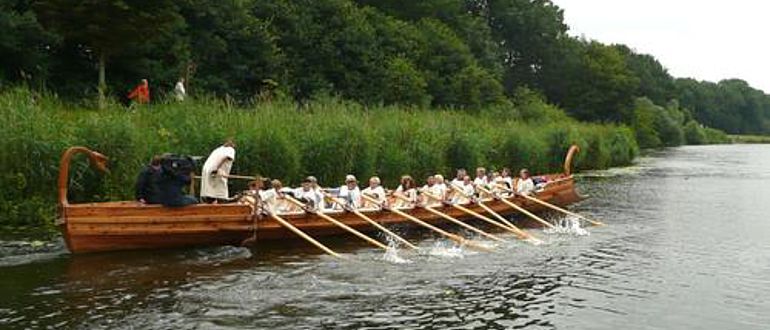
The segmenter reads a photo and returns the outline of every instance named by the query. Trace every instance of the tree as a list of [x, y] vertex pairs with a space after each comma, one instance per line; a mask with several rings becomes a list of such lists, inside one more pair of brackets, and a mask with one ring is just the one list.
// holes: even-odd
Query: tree
[[549, 100], [565, 108], [569, 114], [580, 120], [599, 121], [629, 122], [633, 116], [631, 112], [635, 92], [638, 87], [639, 81], [628, 67], [622, 54], [615, 48], [593, 41], [587, 41], [570, 39], [562, 42], [563, 61], [548, 67], [543, 73], [542, 88]]
[[106, 83], [105, 71], [108, 58], [121, 53], [128, 48], [137, 44], [150, 41], [169, 32], [177, 24], [181, 23], [181, 19], [177, 12], [175, 2], [170, 0], [86, 0], [82, 1], [60, 0], [48, 0], [37, 4], [35, 10], [45, 26], [57, 32], [66, 39], [81, 44], [85, 47], [87, 52], [91, 52], [98, 63], [98, 90], [100, 107], [104, 107], [105, 103]]
[[548, 0], [479, 0], [471, 2], [476, 10], [486, 14], [488, 24], [491, 28], [494, 37], [501, 46], [503, 55], [502, 62], [505, 69], [504, 83], [508, 93], [512, 93], [517, 87], [528, 85], [542, 87], [540, 83], [543, 69], [564, 59], [559, 56], [560, 40], [568, 38], [566, 32], [568, 28], [563, 19], [563, 10]]
[[624, 45], [613, 45], [625, 58], [627, 66], [639, 81], [638, 88], [635, 92], [634, 96], [641, 97], [647, 97], [656, 104], [663, 105], [672, 99], [675, 95], [674, 80], [663, 65], [651, 55], [643, 54], [639, 54]]
[[180, 12], [186, 22], [186, 29], [181, 33], [188, 42], [190, 53], [189, 63], [194, 69], [195, 80], [189, 77], [188, 81], [200, 89], [222, 96], [227, 95], [240, 100], [248, 100], [253, 98], [265, 89], [274, 87], [269, 84], [273, 82], [278, 83], [278, 88], [285, 88], [286, 78], [281, 69], [286, 64], [285, 59], [278, 46], [277, 33], [267, 20], [255, 16], [256, 5], [255, 1], [226, 1], [188, 0], [180, 5]]
[[47, 75], [48, 55], [45, 50], [46, 46], [57, 42], [56, 36], [45, 31], [39, 23], [35, 14], [30, 8], [30, 1], [22, 1], [0, 0], [0, 31], [4, 31], [0, 35], [0, 79], [17, 80], [26, 80], [33, 79], [37, 81], [44, 81]]

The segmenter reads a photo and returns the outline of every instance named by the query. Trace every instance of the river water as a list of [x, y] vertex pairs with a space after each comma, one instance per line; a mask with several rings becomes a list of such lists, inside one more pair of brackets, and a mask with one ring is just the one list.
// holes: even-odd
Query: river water
[[604, 221], [609, 225], [554, 233], [531, 230], [546, 243], [537, 246], [515, 241], [498, 246], [493, 253], [456, 249], [449, 243], [422, 233], [405, 233], [426, 251], [417, 253], [402, 250], [387, 255], [347, 237], [329, 244], [352, 259], [339, 262], [300, 243], [249, 250], [230, 247], [70, 256], [58, 242], [3, 241], [0, 260], [0, 328], [219, 329], [263, 328], [280, 329], [769, 329], [770, 324], [770, 145], [727, 145], [670, 149], [641, 159], [635, 167], [580, 174], [579, 187], [592, 197], [572, 209]]

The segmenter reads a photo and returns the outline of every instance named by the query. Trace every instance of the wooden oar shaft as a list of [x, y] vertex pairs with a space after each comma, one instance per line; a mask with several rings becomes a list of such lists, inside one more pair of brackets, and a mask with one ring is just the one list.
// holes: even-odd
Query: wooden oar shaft
[[373, 226], [389, 235], [391, 237], [397, 240], [406, 246], [412, 249], [416, 250], [420, 249], [418, 247], [410, 242], [404, 238], [391, 231], [375, 221], [370, 218], [361, 212], [357, 210], [352, 210], [352, 214], [353, 213]]
[[[524, 235], [526, 237], [530, 237], [528, 235], [511, 224], [512, 227], [507, 226], [487, 217], [469, 209], [457, 204], [451, 204], [451, 206], [461, 211], [470, 215], [493, 225], [520, 236]], [[464, 196], [470, 200], [472, 199], [472, 196], [467, 196], [464, 192], [454, 185], [450, 185], [451, 189], [455, 190], [455, 192]]]
[[[445, 231], [424, 221], [417, 218], [399, 210], [394, 208], [388, 208], [388, 210], [398, 215], [419, 225], [429, 229], [438, 233], [462, 245], [464, 244], [475, 248], [484, 250], [489, 251], [490, 249], [473, 243], [458, 235], [453, 234]], [[370, 197], [365, 195], [361, 196], [373, 203], [377, 204], [379, 202]]]
[[525, 215], [539, 222], [545, 226], [549, 228], [554, 228], [556, 227], [552, 224], [535, 215], [522, 207], [515, 204], [501, 197], [498, 197], [498, 199], [507, 205]]
[[477, 204], [484, 209], [488, 213], [492, 215], [499, 220], [504, 223], [512, 229], [514, 233], [516, 233], [519, 238], [524, 239], [529, 239], [534, 238], [532, 235], [522, 230], [508, 221], [503, 216], [496, 212], [486, 205], [480, 202]]
[[[431, 207], [425, 206], [424, 209], [431, 213], [439, 216], [445, 219], [462, 227], [497, 241], [503, 241], [499, 237], [483, 231], [484, 230], [479, 229], [448, 215], [448, 214], [441, 212]], [[439, 197], [436, 196], [429, 193], [423, 192], [424, 195], [432, 199], [440, 201]]]
[[[388, 246], [385, 245], [358, 231], [347, 225], [321, 212], [312, 212], [316, 215], [339, 227], [364, 240], [376, 246], [385, 250], [388, 250]], [[289, 196], [284, 196], [288, 201], [302, 208], [306, 208], [304, 204]]]
[[424, 207], [425, 210], [431, 213], [439, 216], [451, 222], [481, 235], [496, 241], [503, 241], [502, 239], [496, 236], [479, 229], [450, 216], [449, 215], [434, 209], [430, 207]]
[[557, 211], [582, 219], [596, 226], [601, 226], [606, 224], [599, 221], [593, 220], [579, 214], [572, 212], [550, 203], [544, 201], [534, 197], [525, 195], [521, 195], [525, 198], [529, 200]]
[[316, 240], [311, 237], [285, 220], [278, 216], [274, 214], [270, 213], [270, 217], [283, 226], [296, 234], [325, 252], [333, 256], [342, 259], [346, 259]]
[[490, 218], [478, 213], [463, 206], [455, 204], [451, 204], [451, 206], [463, 212], [476, 218], [484, 221], [490, 224], [507, 231], [515, 234], [520, 236], [520, 233], [507, 226], [500, 223]]
[[[234, 179], [254, 180], [258, 179], [256, 178], [258, 177], [251, 176], [233, 175], [227, 175], [224, 177]], [[194, 175], [193, 178], [196, 179], [201, 179], [202, 177], [203, 176]]]
[[[516, 231], [528, 238], [534, 238], [532, 235], [526, 232], [519, 228], [496, 212], [495, 212], [490, 208], [479, 201], [478, 204], [488, 212]], [[492, 196], [496, 195], [494, 193], [481, 186], [477, 186], [478, 189]]]
[[[412, 249], [419, 249], [417, 246], [411, 243], [402, 237], [396, 234], [359, 211], [354, 209], [351, 206], [350, 211], [363, 220], [367, 222], [376, 228], [384, 232], [395, 239], [402, 243], [406, 246]], [[341, 206], [344, 206], [344, 203], [338, 199], [333, 197], [328, 194], [324, 194], [324, 197], [329, 199]]]

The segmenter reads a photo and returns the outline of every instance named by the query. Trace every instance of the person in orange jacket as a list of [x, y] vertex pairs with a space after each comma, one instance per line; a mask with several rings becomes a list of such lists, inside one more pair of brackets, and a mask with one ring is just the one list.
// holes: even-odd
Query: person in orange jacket
[[149, 103], [150, 99], [150, 94], [148, 82], [146, 79], [142, 79], [140, 84], [130, 91], [128, 95], [129, 99], [140, 104], [145, 104]]

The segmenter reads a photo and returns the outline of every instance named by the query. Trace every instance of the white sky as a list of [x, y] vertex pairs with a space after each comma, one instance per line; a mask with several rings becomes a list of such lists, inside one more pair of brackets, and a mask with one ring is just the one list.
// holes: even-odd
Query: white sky
[[676, 77], [690, 77], [702, 80], [717, 81], [729, 78], [739, 78], [747, 81], [754, 87], [770, 93], [770, 37], [770, 1], [759, 0], [574, 0], [552, 0], [564, 10], [565, 21], [570, 28], [570, 34], [606, 43], [622, 43], [639, 52], [653, 55]]

